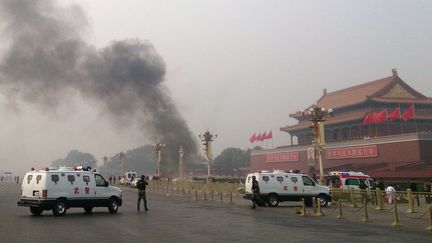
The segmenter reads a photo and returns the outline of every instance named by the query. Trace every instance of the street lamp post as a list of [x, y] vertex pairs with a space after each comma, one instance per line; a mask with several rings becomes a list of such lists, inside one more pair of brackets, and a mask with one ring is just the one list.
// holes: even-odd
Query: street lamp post
[[328, 109], [319, 107], [315, 104], [314, 106], [310, 108], [308, 112], [307, 112], [311, 117], [310, 121], [312, 121], [313, 125], [313, 129], [314, 139], [313, 143], [315, 148], [314, 149], [316, 153], [314, 158], [318, 157], [319, 166], [320, 172], [320, 177], [319, 182], [322, 186], [324, 183], [324, 172], [322, 159], [323, 147], [325, 144], [325, 139], [324, 122], [326, 121], [324, 118], [325, 116], [330, 115], [333, 111], [332, 109]]
[[180, 146], [179, 151], [179, 175], [180, 179], [183, 179], [184, 175], [183, 162], [184, 150], [182, 146]]
[[211, 161], [213, 156], [212, 152], [211, 143], [217, 138], [217, 134], [213, 134], [208, 131], [210, 130], [208, 130], [202, 134], [199, 134], [199, 137], [202, 142], [203, 142], [204, 148], [203, 150], [205, 151], [207, 159], [208, 159], [208, 177], [207, 179], [209, 183], [211, 180]]
[[161, 152], [162, 148], [166, 146], [165, 144], [158, 143], [153, 145], [154, 146], [155, 154], [155, 158], [157, 165], [157, 176], [160, 177], [160, 168], [161, 156]]

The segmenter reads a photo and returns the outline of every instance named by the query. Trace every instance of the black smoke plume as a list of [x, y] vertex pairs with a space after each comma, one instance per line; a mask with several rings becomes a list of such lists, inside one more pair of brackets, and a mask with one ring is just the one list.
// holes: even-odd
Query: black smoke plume
[[136, 122], [141, 128], [143, 135], [156, 142], [166, 143], [167, 161], [172, 171], [178, 160], [178, 149], [181, 144], [187, 154], [196, 154], [197, 145], [185, 121], [177, 109], [164, 85], [165, 64], [151, 43], [135, 39], [114, 41], [107, 47], [99, 49], [87, 43], [83, 37], [87, 29], [87, 22], [84, 12], [77, 6], [60, 6], [53, 1], [45, 0], [0, 0], [0, 13], [3, 19], [0, 27], [4, 28], [3, 38], [7, 41], [7, 47], [0, 64], [0, 83], [2, 92], [7, 96], [12, 92], [23, 100], [36, 105], [44, 111], [55, 109], [64, 99], [64, 93], [77, 92], [83, 97], [99, 104], [110, 116], [116, 124], [130, 124]]

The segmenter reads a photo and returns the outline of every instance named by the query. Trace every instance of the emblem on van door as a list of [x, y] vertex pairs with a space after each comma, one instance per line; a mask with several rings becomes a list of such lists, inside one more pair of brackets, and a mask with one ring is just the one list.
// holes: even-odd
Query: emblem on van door
[[85, 193], [88, 194], [89, 194], [90, 188], [89, 187], [85, 187]]
[[288, 191], [288, 186], [284, 186], [284, 191]]
[[293, 189], [294, 191], [298, 191], [298, 187], [296, 186], [294, 186]]
[[79, 194], [79, 189], [80, 188], [76, 187], [74, 189], [74, 194]]

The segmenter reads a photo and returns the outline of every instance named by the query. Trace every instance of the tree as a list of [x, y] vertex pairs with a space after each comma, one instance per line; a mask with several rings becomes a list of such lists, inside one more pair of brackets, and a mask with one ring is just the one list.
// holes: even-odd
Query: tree
[[250, 155], [251, 151], [250, 149], [246, 150], [243, 150], [239, 148], [227, 148], [221, 152], [221, 154], [216, 157], [213, 162], [216, 169], [223, 170], [228, 172], [232, 172], [234, 169], [238, 169], [241, 167], [246, 167], [250, 165]]
[[66, 166], [89, 166], [93, 168], [95, 168], [97, 162], [95, 158], [92, 154], [88, 153], [84, 153], [77, 150], [71, 150], [64, 159], [59, 159], [52, 162], [51, 164], [53, 167]]

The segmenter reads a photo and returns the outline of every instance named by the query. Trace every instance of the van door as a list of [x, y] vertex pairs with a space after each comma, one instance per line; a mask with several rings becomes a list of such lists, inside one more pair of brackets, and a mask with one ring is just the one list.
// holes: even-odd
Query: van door
[[316, 184], [313, 180], [313, 179], [308, 176], [303, 175], [302, 177], [303, 185], [303, 194], [306, 196], [316, 195]]
[[94, 188], [95, 192], [94, 198], [97, 203], [104, 204], [107, 200], [109, 197], [108, 183], [101, 174], [94, 174], [95, 186]]

